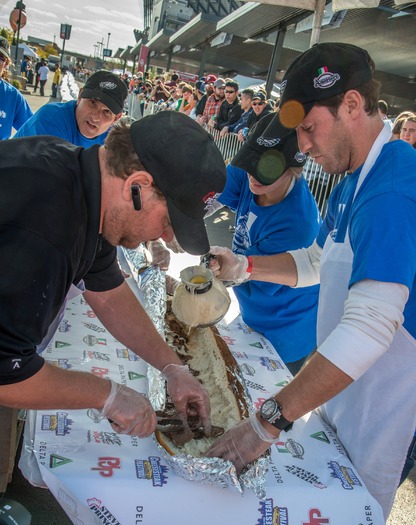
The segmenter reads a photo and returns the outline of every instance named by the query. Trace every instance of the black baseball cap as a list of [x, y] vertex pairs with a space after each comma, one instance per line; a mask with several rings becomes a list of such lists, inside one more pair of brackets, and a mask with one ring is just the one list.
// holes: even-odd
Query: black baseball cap
[[270, 113], [259, 120], [249, 133], [244, 144], [232, 160], [231, 164], [242, 169], [251, 175], [263, 185], [268, 185], [272, 184], [282, 176], [289, 167], [302, 167], [306, 161], [306, 156], [299, 151], [296, 132], [293, 130], [289, 134], [282, 138], [267, 135], [267, 131], [270, 124], [274, 117], [275, 113]]
[[97, 99], [108, 107], [116, 115], [123, 111], [124, 102], [127, 96], [128, 92], [126, 85], [118, 76], [110, 72], [102, 70], [95, 73], [90, 76], [84, 86], [80, 94], [81, 98]]
[[7, 39], [3, 37], [0, 37], [0, 53], [8, 59], [10, 60], [11, 59], [10, 54], [10, 47], [9, 43]]
[[373, 75], [374, 63], [366, 50], [351, 44], [341, 43], [323, 43], [315, 45], [297, 57], [289, 66], [283, 78], [281, 85], [279, 111], [267, 132], [269, 136], [281, 137], [299, 125], [312, 108], [315, 103], [343, 93], [359, 86], [372, 79]]
[[176, 237], [181, 247], [190, 254], [199, 255], [208, 253], [210, 246], [204, 222], [204, 217], [212, 200], [222, 192], [226, 181], [226, 173], [224, 160], [211, 135], [187, 115], [171, 111], [164, 111], [145, 117], [133, 123], [129, 129], [134, 148], [143, 166], [152, 176], [157, 187], [162, 191], [166, 199], [170, 220]]

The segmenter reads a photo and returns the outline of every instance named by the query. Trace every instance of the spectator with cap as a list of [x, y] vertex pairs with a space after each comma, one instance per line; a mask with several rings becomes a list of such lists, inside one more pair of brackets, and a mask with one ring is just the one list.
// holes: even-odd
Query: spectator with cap
[[116, 262], [116, 245], [134, 249], [140, 242], [160, 237], [169, 241], [175, 235], [184, 249], [195, 255], [208, 252], [209, 244], [203, 218], [208, 199], [224, 189], [225, 169], [221, 154], [209, 135], [187, 116], [171, 112], [161, 112], [131, 124], [120, 123], [112, 129], [103, 147], [81, 148], [55, 137], [27, 137], [0, 146], [0, 175], [2, 182], [0, 217], [2, 236], [0, 263], [2, 270], [2, 292], [0, 298], [0, 402], [2, 406], [39, 409], [62, 408], [82, 409], [93, 408], [109, 419], [115, 432], [145, 437], [153, 433], [157, 421], [153, 408], [145, 396], [127, 387], [89, 373], [61, 369], [50, 364], [40, 354], [60, 322], [68, 292], [81, 293], [97, 317], [120, 343], [161, 371], [167, 380], [167, 389], [182, 420], [197, 416], [206, 434], [210, 433], [209, 397], [203, 387], [160, 336], [138, 300], [122, 277]]
[[[271, 113], [273, 109], [268, 102], [267, 97], [265, 91], [259, 90], [254, 93], [251, 104], [253, 110], [252, 114], [248, 117], [247, 122], [247, 126], [249, 130], [262, 118], [267, 115]], [[238, 138], [241, 143], [244, 140], [243, 129], [238, 132]]]
[[[266, 140], [262, 136], [274, 115], [269, 114], [257, 123], [252, 129], [243, 145], [227, 167], [227, 181], [224, 190], [217, 200], [221, 204], [236, 212], [235, 221], [235, 231], [232, 243], [232, 252], [250, 257], [254, 255], [269, 255], [310, 246], [318, 233], [321, 222], [318, 208], [306, 181], [302, 176], [302, 169], [307, 157], [299, 152], [295, 131], [283, 140]], [[316, 320], [318, 301], [319, 285], [302, 288], [257, 281], [249, 281], [233, 287], [244, 322], [251, 328], [264, 335], [272, 344], [293, 375], [297, 373], [307, 357], [316, 347]], [[219, 253], [222, 249], [216, 246], [215, 253]]]
[[159, 75], [155, 80], [153, 89], [150, 95], [151, 100], [157, 103], [162, 102], [162, 103], [166, 102], [170, 97], [170, 93], [168, 89], [164, 83], [164, 79], [163, 75]]
[[8, 82], [8, 67], [11, 62], [10, 51], [10, 45], [6, 38], [0, 36], [0, 140], [10, 139], [13, 129], [19, 130], [24, 123], [33, 115], [32, 110], [23, 96], [17, 89]]
[[195, 84], [195, 90], [198, 100], [195, 108], [195, 112], [196, 118], [203, 115], [207, 99], [206, 86], [205, 82], [202, 80], [198, 80]]
[[[226, 134], [229, 126], [237, 122], [241, 115], [242, 111], [238, 95], [239, 85], [236, 81], [228, 79], [225, 82], [225, 89], [224, 91], [225, 99], [221, 104], [219, 113], [214, 123], [214, 128], [222, 133], [222, 135]], [[224, 133], [221, 132], [225, 129]]]
[[416, 180], [414, 174], [416, 151], [400, 140], [394, 140], [389, 126], [378, 115], [379, 83], [374, 79], [375, 65], [367, 51], [354, 45], [342, 43], [322, 43], [314, 46], [298, 56], [286, 70], [282, 83], [280, 108], [263, 136], [282, 140], [290, 129], [296, 128], [300, 150], [314, 158], [328, 174], [348, 173], [332, 192], [328, 204], [328, 211], [317, 238], [309, 248], [270, 256], [248, 258], [231, 252], [218, 258], [216, 272], [222, 279], [267, 281], [298, 288], [320, 282], [317, 334], [317, 350], [291, 382], [263, 404], [259, 412], [219, 438], [207, 455], [223, 457], [233, 462], [239, 471], [277, 441], [282, 441], [298, 418], [315, 409], [336, 432], [360, 477], [388, 517], [400, 479], [404, 462], [416, 428], [415, 370], [416, 366]]
[[53, 103], [42, 106], [35, 114], [19, 131], [16, 137], [21, 137], [35, 135], [52, 135], [68, 141], [78, 146], [88, 147], [94, 144], [103, 144], [110, 128], [121, 118], [125, 100], [127, 96], [127, 88], [123, 80], [112, 73], [105, 71], [99, 71], [91, 75], [80, 92], [77, 100], [61, 103]]
[[212, 128], [219, 113], [221, 104], [224, 100], [225, 94], [225, 79], [219, 78], [213, 83], [214, 89], [213, 94], [208, 97], [206, 103], [202, 116], [197, 118], [197, 122], [202, 125], [206, 125]]
[[[243, 111], [241, 115], [239, 120], [235, 123], [228, 126], [228, 132], [233, 133], [237, 133], [247, 127], [248, 127], [248, 120], [250, 116], [253, 112], [252, 104], [252, 100], [254, 95], [254, 91], [249, 88], [245, 88], [241, 93], [240, 102], [241, 108]], [[222, 134], [224, 131], [222, 129]]]

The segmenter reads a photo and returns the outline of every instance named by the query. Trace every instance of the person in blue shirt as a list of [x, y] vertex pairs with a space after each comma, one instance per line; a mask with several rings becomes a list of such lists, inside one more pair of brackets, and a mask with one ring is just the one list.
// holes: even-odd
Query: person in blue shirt
[[[258, 122], [248, 136], [245, 143], [228, 166], [226, 187], [217, 201], [236, 212], [235, 227], [232, 249], [234, 253], [250, 256], [257, 255], [269, 255], [293, 249], [309, 247], [318, 233], [321, 221], [319, 211], [305, 179], [301, 177], [305, 156], [299, 153], [295, 131], [284, 141], [268, 147], [258, 143], [259, 139], [274, 115], [270, 114]], [[307, 355], [316, 348], [316, 318], [318, 301], [319, 285], [298, 289], [287, 286], [258, 281], [249, 281], [233, 288], [238, 301], [243, 320], [253, 329], [265, 335], [294, 376], [301, 367]], [[218, 248], [213, 248], [211, 253], [217, 253]]]
[[239, 470], [263, 453], [271, 444], [282, 440], [297, 419], [315, 409], [336, 432], [361, 479], [380, 506], [387, 520], [400, 481], [407, 453], [411, 454], [416, 418], [415, 372], [416, 366], [416, 150], [403, 141], [395, 139], [390, 128], [378, 115], [379, 83], [374, 80], [375, 64], [365, 49], [346, 43], [322, 43], [314, 46], [297, 57], [287, 69], [283, 78], [279, 111], [261, 139], [282, 139], [288, 127], [296, 129], [300, 150], [312, 157], [330, 174], [348, 173], [329, 197], [328, 211], [316, 240], [309, 248], [252, 259], [229, 252], [216, 261], [221, 279], [259, 280], [299, 287], [320, 282], [317, 333], [317, 350], [294, 380], [265, 402], [257, 414], [227, 432], [204, 454], [231, 460]]
[[13, 86], [4, 79], [7, 73], [7, 68], [11, 61], [10, 54], [10, 47], [6, 38], [0, 36], [0, 140], [5, 140], [10, 138], [13, 129], [18, 130], [33, 114], [28, 104], [22, 94]]
[[124, 82], [118, 77], [110, 72], [104, 71], [98, 71], [89, 77], [77, 100], [64, 103], [56, 103], [46, 104], [37, 111], [33, 117], [28, 120], [15, 136], [15, 138], [37, 135], [52, 135], [63, 139], [77, 146], [89, 147], [95, 144], [103, 145], [110, 129], [121, 117], [123, 113], [124, 102], [127, 96], [127, 89]]

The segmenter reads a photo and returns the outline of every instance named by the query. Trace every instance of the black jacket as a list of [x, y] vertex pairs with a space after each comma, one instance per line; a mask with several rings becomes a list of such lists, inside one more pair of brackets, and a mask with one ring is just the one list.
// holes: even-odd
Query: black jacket
[[247, 123], [247, 127], [250, 129], [260, 120], [265, 116], [269, 114], [273, 111], [272, 107], [267, 103], [261, 114], [257, 116], [254, 110], [248, 119]]
[[236, 98], [234, 102], [230, 105], [225, 99], [222, 103], [220, 107], [220, 111], [215, 122], [215, 129], [221, 130], [225, 127], [238, 121], [243, 111], [240, 105], [238, 98]]

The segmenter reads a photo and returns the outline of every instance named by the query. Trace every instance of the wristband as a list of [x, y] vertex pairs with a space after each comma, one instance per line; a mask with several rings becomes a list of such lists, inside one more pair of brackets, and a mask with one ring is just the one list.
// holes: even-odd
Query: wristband
[[246, 273], [249, 273], [247, 274], [251, 275], [253, 268], [253, 260], [252, 256], [247, 256], [248, 266], [247, 264]]

